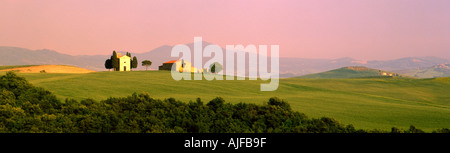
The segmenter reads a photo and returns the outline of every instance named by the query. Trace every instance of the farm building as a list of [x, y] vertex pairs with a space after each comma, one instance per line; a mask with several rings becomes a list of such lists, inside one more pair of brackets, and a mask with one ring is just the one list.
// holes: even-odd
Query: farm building
[[191, 73], [203, 72], [203, 69], [198, 69], [194, 67], [192, 67], [192, 64], [190, 62], [182, 60], [171, 60], [173, 61], [164, 62], [160, 67], [159, 65], [159, 70], [168, 70], [170, 71], [174, 65], [175, 63], [175, 71], [184, 72], [193, 72]]
[[131, 57], [124, 55], [122, 57], [121, 53], [117, 53], [117, 57], [119, 60], [119, 71], [130, 71], [131, 69]]

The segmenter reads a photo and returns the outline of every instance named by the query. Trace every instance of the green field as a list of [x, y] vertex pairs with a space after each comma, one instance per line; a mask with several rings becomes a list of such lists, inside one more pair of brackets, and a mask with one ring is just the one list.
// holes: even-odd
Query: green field
[[[184, 101], [194, 100], [199, 97], [206, 102], [219, 96], [231, 103], [246, 102], [250, 103], [263, 104], [271, 97], [275, 96], [288, 101], [293, 109], [315, 118], [325, 116], [334, 118], [345, 124], [352, 124], [357, 128], [390, 130], [393, 126], [407, 130], [411, 124], [428, 132], [440, 128], [450, 128], [450, 78], [421, 79], [401, 78], [371, 78], [337, 79], [315, 79], [295, 78], [281, 79], [278, 90], [271, 92], [260, 92], [260, 85], [263, 81], [244, 80], [240, 81], [221, 80], [209, 81], [204, 80], [176, 81], [172, 79], [170, 72], [166, 71], [135, 71], [133, 72], [100, 72], [80, 74], [18, 73], [18, 75], [24, 77], [33, 84], [51, 91], [61, 99], [70, 98], [78, 100], [89, 98], [97, 100], [103, 100], [109, 97], [123, 97], [128, 96], [135, 92], [147, 92], [154, 98], [164, 99], [171, 97]], [[7, 72], [0, 72], [1, 76]]]

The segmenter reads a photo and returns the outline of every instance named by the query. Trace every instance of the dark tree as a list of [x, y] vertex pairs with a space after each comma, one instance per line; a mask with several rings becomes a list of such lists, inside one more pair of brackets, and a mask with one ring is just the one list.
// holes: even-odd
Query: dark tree
[[111, 58], [112, 68], [114, 68], [115, 71], [117, 71], [119, 67], [119, 58], [118, 60], [116, 51], [113, 51], [113, 54]]
[[215, 64], [212, 64], [212, 66], [210, 68], [211, 73], [215, 73], [215, 66], [216, 68]]
[[143, 62], [142, 60], [142, 66], [146, 66], [146, 71], [150, 65], [151, 67], [152, 62], [148, 60], [144, 60]]
[[181, 67], [184, 68], [185, 64], [184, 59], [181, 59]]
[[221, 71], [222, 71], [223, 67], [220, 63], [216, 62], [214, 62], [214, 63], [210, 65], [210, 72], [213, 73], [217, 73]]
[[137, 68], [138, 66], [138, 61], [135, 55], [132, 60], [131, 67], [133, 68]]
[[126, 56], [130, 57], [130, 69], [131, 71], [134, 67], [133, 68], [133, 64], [134, 60], [133, 62], [134, 58], [133, 60], [131, 54], [132, 53], [126, 52]]
[[106, 60], [104, 66], [105, 64], [105, 68], [109, 70], [113, 68], [112, 64], [112, 60], [110, 59], [108, 59]]
[[285, 101], [280, 99], [276, 97], [273, 97], [269, 99], [268, 105], [277, 106], [286, 110], [291, 110], [290, 105], [286, 102]]
[[225, 101], [224, 99], [220, 97], [216, 97], [216, 98], [210, 101], [207, 105], [209, 107], [213, 110], [215, 111], [216, 110], [224, 105]]

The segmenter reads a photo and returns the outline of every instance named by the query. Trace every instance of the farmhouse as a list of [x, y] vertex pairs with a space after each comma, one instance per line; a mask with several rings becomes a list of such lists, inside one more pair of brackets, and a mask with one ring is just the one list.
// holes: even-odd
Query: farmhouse
[[[173, 61], [164, 62], [160, 67], [159, 65], [159, 70], [167, 70], [171, 71], [174, 64], [175, 64], [175, 71], [184, 72], [193, 72], [191, 73], [201, 72], [199, 73], [203, 72], [203, 69], [198, 69], [194, 67], [192, 67], [192, 64], [190, 62], [182, 60], [171, 60]], [[190, 67], [190, 71], [189, 69]]]
[[131, 69], [131, 57], [124, 55], [122, 57], [121, 53], [117, 53], [117, 57], [119, 60], [119, 71], [130, 71]]

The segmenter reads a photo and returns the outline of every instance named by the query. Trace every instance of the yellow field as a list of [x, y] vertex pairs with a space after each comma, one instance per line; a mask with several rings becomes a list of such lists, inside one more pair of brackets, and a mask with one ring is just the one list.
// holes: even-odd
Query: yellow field
[[95, 72], [95, 71], [87, 69], [77, 67], [73, 66], [59, 65], [37, 65], [39, 66], [21, 67], [8, 69], [0, 70], [1, 71], [13, 71], [23, 73], [40, 73], [44, 71], [45, 69], [45, 73], [86, 73]]

